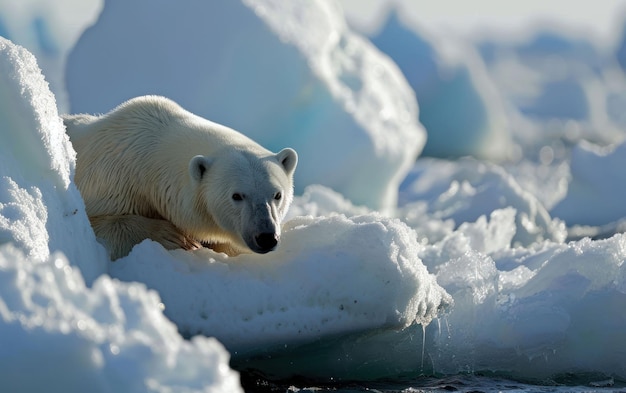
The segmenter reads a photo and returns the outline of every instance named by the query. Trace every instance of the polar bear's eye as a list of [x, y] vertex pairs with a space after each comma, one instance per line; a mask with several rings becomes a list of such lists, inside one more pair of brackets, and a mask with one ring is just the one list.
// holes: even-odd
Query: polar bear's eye
[[232, 195], [232, 199], [236, 201], [239, 201], [243, 200], [243, 195], [239, 193], [235, 193]]
[[274, 196], [275, 201], [276, 200], [280, 200], [282, 197], [282, 196], [281, 192], [277, 192]]

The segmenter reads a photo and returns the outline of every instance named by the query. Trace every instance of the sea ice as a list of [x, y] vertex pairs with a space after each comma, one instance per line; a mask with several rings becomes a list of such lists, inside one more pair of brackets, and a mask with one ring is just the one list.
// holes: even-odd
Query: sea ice
[[458, 225], [465, 222], [473, 222], [483, 215], [487, 215], [500, 208], [511, 207], [516, 208], [515, 221], [515, 233], [512, 240], [512, 246], [521, 246], [526, 247], [534, 243], [546, 240], [561, 242], [565, 239], [567, 234], [564, 224], [557, 219], [553, 219], [540, 202], [531, 194], [522, 189], [512, 176], [499, 166], [469, 158], [464, 158], [455, 162], [430, 159], [420, 159], [402, 185], [400, 193], [401, 205], [397, 214], [409, 221], [415, 216], [413, 208], [423, 211], [424, 204], [429, 215], [442, 220], [452, 219]]
[[[0, 276], [0, 377], [8, 388], [83, 390], [239, 391], [236, 374], [228, 368], [228, 354], [216, 340], [199, 337], [183, 340], [177, 332], [214, 334], [231, 350], [237, 368], [257, 368], [268, 375], [366, 379], [420, 374], [492, 371], [527, 379], [590, 371], [626, 379], [626, 358], [623, 351], [626, 298], [626, 237], [615, 232], [624, 226], [620, 184], [623, 150], [619, 100], [620, 78], [610, 60], [585, 58], [585, 45], [564, 45], [560, 56], [571, 60], [566, 76], [583, 88], [589, 107], [580, 105], [561, 112], [566, 118], [555, 123], [514, 107], [506, 112], [520, 160], [498, 165], [469, 158], [453, 161], [406, 158], [419, 152], [424, 134], [411, 116], [417, 114], [411, 92], [394, 65], [347, 29], [335, 5], [323, 1], [287, 4], [269, 1], [221, 2], [219, 13], [195, 12], [183, 4], [156, 6], [153, 20], [136, 4], [112, 0], [101, 17], [110, 29], [88, 31], [81, 40], [94, 43], [94, 51], [117, 51], [128, 57], [124, 65], [104, 55], [90, 79], [82, 79], [85, 102], [106, 98], [112, 107], [128, 97], [113, 97], [103, 93], [133, 94], [132, 89], [151, 88], [152, 69], [171, 90], [146, 93], [178, 94], [187, 108], [238, 128], [259, 128], [269, 145], [299, 144], [302, 172], [311, 178], [300, 182], [280, 250], [269, 255], [228, 258], [208, 250], [169, 252], [150, 240], [138, 245], [128, 258], [111, 265], [93, 235], [73, 180], [74, 154], [59, 121], [57, 107], [31, 54], [3, 39], [0, 43]], [[534, 43], [522, 51], [513, 48], [492, 64], [482, 50], [491, 78], [501, 65], [495, 85], [508, 100], [526, 97], [529, 109], [546, 86], [526, 60], [546, 55]], [[565, 242], [566, 228], [562, 222], [598, 225], [606, 239]], [[224, 45], [201, 53], [206, 37], [200, 33], [215, 26], [223, 35]], [[121, 71], [135, 62], [134, 53], [153, 62], [125, 80]], [[372, 211], [371, 206], [383, 206], [403, 222]], [[384, 198], [399, 191], [400, 203], [397, 209]], [[107, 274], [109, 268], [114, 275], [147, 283], [122, 283]], [[616, 146], [601, 148], [579, 141], [583, 138]], [[607, 116], [604, 97], [617, 95]], [[311, 22], [319, 25], [312, 36], [302, 33]], [[331, 185], [308, 184], [336, 175]], [[134, 51], [122, 51], [134, 38], [139, 45]], [[451, 150], [464, 139], [449, 137]], [[538, 87], [539, 95], [515, 89]], [[351, 157], [335, 156], [338, 152], [356, 152]], [[556, 112], [559, 102], [543, 109]], [[310, 143], [318, 135], [325, 145]], [[110, 108], [83, 109], [100, 113]], [[412, 164], [410, 175], [397, 187]], [[260, 72], [250, 73], [252, 63]], [[136, 25], [142, 21], [157, 27]]]
[[413, 231], [401, 222], [371, 213], [350, 218], [340, 215], [319, 218], [301, 217], [288, 221], [283, 230], [281, 245], [276, 251], [262, 255], [241, 255], [233, 258], [204, 249], [193, 253], [181, 251], [168, 253], [159, 245], [149, 240], [134, 249], [129, 256], [110, 264], [110, 275], [126, 281], [140, 281], [159, 292], [165, 306], [165, 313], [187, 335], [202, 334], [218, 338], [230, 350], [239, 354], [254, 353], [286, 345], [295, 346], [310, 343], [326, 337], [406, 328], [415, 322], [426, 325], [450, 304], [450, 299], [416, 256], [421, 248]]

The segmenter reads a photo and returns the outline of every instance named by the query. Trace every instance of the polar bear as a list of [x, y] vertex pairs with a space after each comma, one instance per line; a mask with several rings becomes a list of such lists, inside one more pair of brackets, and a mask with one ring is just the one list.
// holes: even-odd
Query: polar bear
[[239, 132], [190, 113], [171, 100], [160, 96], [144, 96], [129, 100], [101, 117], [84, 114], [62, 116], [68, 133], [77, 155], [75, 181], [85, 201], [87, 214], [96, 235], [109, 250], [112, 260], [128, 254], [134, 245], [148, 238], [159, 242], [167, 249], [193, 249], [203, 246], [231, 255], [248, 252], [265, 253], [274, 250], [279, 243], [282, 221], [293, 199], [293, 176], [298, 160], [297, 154], [291, 147], [274, 154]]

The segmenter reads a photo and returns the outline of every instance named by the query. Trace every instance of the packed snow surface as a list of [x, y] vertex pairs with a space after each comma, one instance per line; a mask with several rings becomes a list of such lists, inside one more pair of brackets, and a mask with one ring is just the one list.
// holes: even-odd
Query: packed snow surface
[[[455, 42], [468, 57], [450, 57], [449, 47], [393, 13], [375, 42], [388, 57], [349, 27], [333, 1], [285, 2], [265, 0], [159, 3], [107, 1], [96, 23], [77, 38], [99, 8], [95, 0], [75, 14], [75, 23], [59, 23], [58, 12], [46, 14], [39, 1], [32, 0], [32, 10], [1, 8], [0, 41], [0, 348], [1, 390], [241, 392], [236, 371], [254, 367], [271, 377], [301, 376], [324, 379], [370, 379], [419, 374], [494, 371], [525, 379], [545, 380], [559, 374], [592, 372], [626, 380], [626, 317], [626, 248], [623, 173], [625, 150], [623, 42], [613, 50], [600, 50], [584, 40], [555, 32], [537, 34], [529, 42]], [[142, 94], [165, 94], [193, 112], [241, 130], [269, 148], [295, 147], [300, 155], [296, 197], [286, 220], [280, 249], [268, 254], [230, 257], [208, 250], [168, 251], [148, 239], [113, 264], [93, 235], [73, 178], [76, 157], [58, 114], [67, 96], [72, 111], [103, 113], [130, 97]], [[426, 158], [415, 159], [425, 143], [421, 119], [433, 142]], [[402, 41], [417, 46], [411, 58], [399, 58]], [[59, 64], [65, 64], [67, 87], [59, 82]], [[73, 6], [65, 1], [57, 6], [70, 14]], [[419, 73], [406, 72], [418, 59]], [[25, 25], [37, 32], [34, 42]]]

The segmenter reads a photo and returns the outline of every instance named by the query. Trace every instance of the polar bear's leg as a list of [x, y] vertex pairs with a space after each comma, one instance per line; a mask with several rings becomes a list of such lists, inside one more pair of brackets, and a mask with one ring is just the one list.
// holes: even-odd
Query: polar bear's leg
[[101, 239], [105, 244], [109, 251], [112, 260], [120, 258], [129, 254], [133, 247], [137, 244], [148, 238], [158, 242], [166, 249], [174, 249], [181, 248], [189, 250], [202, 247], [199, 243], [186, 236], [170, 222], [166, 220], [149, 218], [137, 215], [114, 215], [110, 216], [100, 216], [90, 217], [91, 224], [97, 238]]
[[206, 244], [206, 246], [214, 251], [219, 253], [223, 253], [229, 256], [236, 256], [244, 252], [240, 249], [235, 247], [231, 244], [227, 243], [208, 243], [210, 244]]

